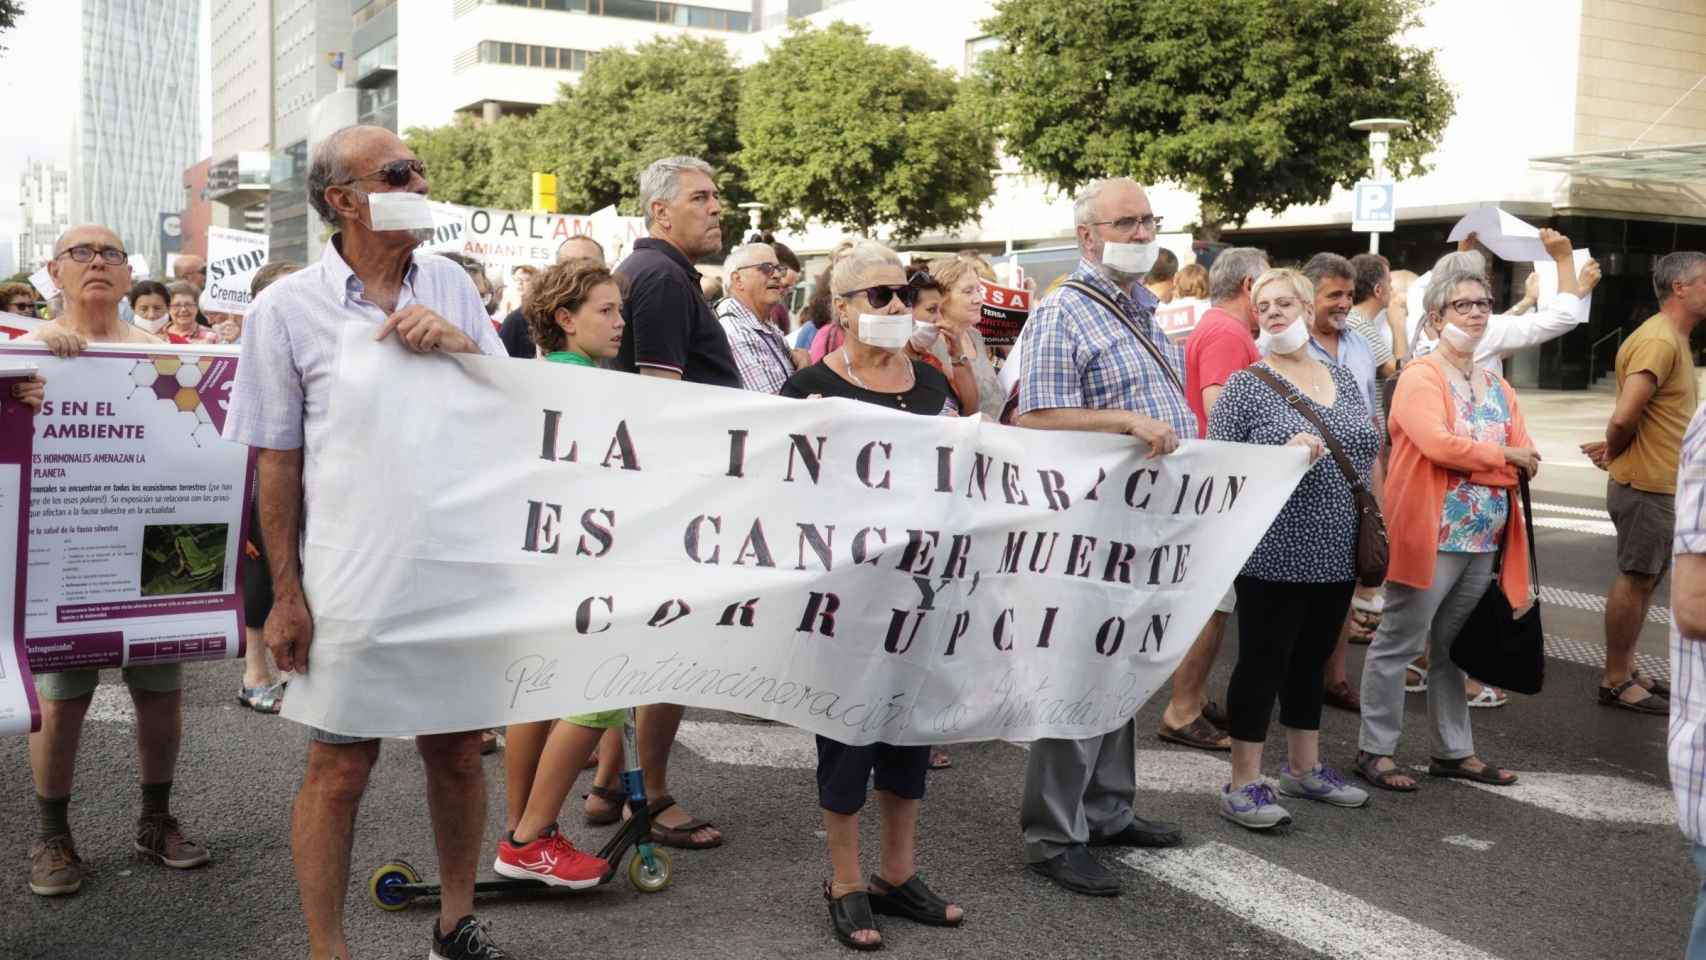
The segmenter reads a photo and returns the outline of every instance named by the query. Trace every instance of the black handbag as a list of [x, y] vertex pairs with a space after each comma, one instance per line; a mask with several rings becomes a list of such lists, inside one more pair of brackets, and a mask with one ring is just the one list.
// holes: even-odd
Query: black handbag
[[1519, 470], [1521, 500], [1529, 546], [1530, 583], [1534, 601], [1522, 616], [1517, 617], [1500, 583], [1507, 545], [1501, 543], [1493, 581], [1453, 641], [1450, 650], [1451, 661], [1473, 678], [1485, 684], [1528, 695], [1538, 694], [1543, 686], [1545, 670], [1544, 636], [1538, 597], [1539, 585], [1528, 476]]

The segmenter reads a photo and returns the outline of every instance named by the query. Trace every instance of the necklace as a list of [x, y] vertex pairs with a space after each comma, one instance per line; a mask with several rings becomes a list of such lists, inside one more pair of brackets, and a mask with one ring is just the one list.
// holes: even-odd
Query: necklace
[[1289, 378], [1294, 371], [1301, 378], [1307, 370], [1307, 389], [1319, 394], [1323, 389], [1315, 374], [1319, 366], [1307, 360], [1296, 362], [1289, 361], [1279, 366], [1274, 365], [1274, 357], [1270, 356], [1267, 360], [1268, 364]]
[[[846, 368], [848, 376], [857, 387], [875, 393], [884, 393], [870, 388], [856, 373], [845, 345], [840, 350]], [[909, 361], [906, 365], [909, 376], [909, 382], [905, 389], [895, 394], [886, 394], [894, 397], [901, 409], [907, 409], [908, 405], [905, 397], [916, 385], [916, 374], [913, 370]]]

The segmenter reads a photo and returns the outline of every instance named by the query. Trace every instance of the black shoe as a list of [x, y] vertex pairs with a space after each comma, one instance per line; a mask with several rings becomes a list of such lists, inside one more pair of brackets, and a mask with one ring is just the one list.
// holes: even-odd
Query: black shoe
[[487, 925], [476, 920], [472, 914], [460, 919], [449, 936], [441, 937], [438, 931], [438, 921], [434, 919], [432, 946], [427, 960], [507, 960], [511, 957], [491, 941]]
[[1150, 821], [1134, 816], [1132, 823], [1117, 833], [1103, 838], [1090, 840], [1090, 846], [1124, 846], [1154, 848], [1173, 847], [1183, 842], [1182, 830], [1178, 825], [1156, 821]]
[[1048, 878], [1069, 891], [1090, 896], [1115, 896], [1121, 894], [1122, 886], [1121, 880], [1100, 863], [1084, 846], [1079, 845], [1047, 860], [1028, 864], [1030, 869]]

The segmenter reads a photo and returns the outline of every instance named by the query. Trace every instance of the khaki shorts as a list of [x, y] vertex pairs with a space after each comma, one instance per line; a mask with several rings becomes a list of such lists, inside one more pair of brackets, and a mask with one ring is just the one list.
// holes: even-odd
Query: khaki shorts
[[[100, 670], [87, 669], [39, 674], [35, 675], [38, 691], [43, 699], [55, 701], [78, 699], [93, 694], [99, 682]], [[127, 687], [153, 693], [170, 693], [182, 689], [182, 664], [172, 663], [126, 667], [122, 669], [122, 677]]]
[[1660, 577], [1667, 571], [1671, 560], [1674, 528], [1674, 495], [1646, 492], [1609, 479], [1606, 500], [1607, 510], [1615, 526], [1618, 568], [1621, 573]]

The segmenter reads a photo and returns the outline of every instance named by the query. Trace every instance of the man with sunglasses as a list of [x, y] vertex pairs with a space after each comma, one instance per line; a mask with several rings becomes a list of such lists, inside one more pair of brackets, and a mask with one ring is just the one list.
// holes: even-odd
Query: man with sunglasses
[[[617, 269], [631, 284], [621, 310], [626, 323], [616, 363], [618, 369], [661, 378], [740, 389], [744, 387], [726, 336], [703, 295], [694, 261], [721, 251], [720, 200], [713, 167], [696, 157], [676, 156], [653, 161], [639, 176], [639, 198], [649, 236], [639, 239]], [[691, 817], [670, 796], [667, 779], [668, 757], [685, 710], [679, 705], [651, 704], [637, 709], [637, 747], [651, 808], [653, 838], [663, 844], [692, 850], [719, 846], [723, 841], [721, 831], [708, 821]]]
[[794, 361], [783, 334], [770, 319], [772, 308], [781, 300], [787, 269], [780, 264], [772, 247], [762, 243], [750, 243], [736, 249], [724, 263], [724, 277], [728, 295], [717, 305], [716, 314], [726, 335], [744, 386], [749, 390], [776, 395], [795, 371]]
[[[256, 298], [247, 317], [241, 362], [223, 436], [258, 449], [258, 509], [272, 575], [274, 600], [264, 633], [277, 667], [314, 682], [314, 618], [304, 593], [301, 563], [302, 519], [317, 498], [338, 496], [315, 483], [318, 464], [337, 460], [344, 438], [327, 433], [327, 413], [338, 364], [339, 332], [361, 326], [409, 351], [506, 355], [475, 287], [464, 268], [446, 258], [415, 251], [432, 232], [424, 168], [395, 133], [370, 125], [338, 129], [315, 146], [307, 175], [309, 204], [336, 231], [317, 262], [276, 282]], [[312, 958], [349, 958], [342, 928], [355, 815], [380, 749], [379, 741], [311, 729], [306, 772], [293, 809], [291, 848]], [[486, 789], [480, 754], [481, 731], [418, 736], [415, 743], [426, 770], [427, 798], [442, 875], [442, 901], [428, 956], [440, 960], [496, 960], [505, 956], [473, 914], [473, 890], [486, 818]], [[408, 697], [406, 676], [393, 689], [365, 691], [373, 697]]]
[[[83, 724], [99, 679], [98, 670], [75, 670], [40, 675], [37, 679], [42, 703], [41, 731], [31, 735], [31, 762], [41, 832], [32, 844], [29, 889], [41, 896], [68, 895], [80, 889], [83, 869], [69, 830], [69, 808], [75, 763]], [[70, 228], [58, 240], [47, 270], [63, 294], [64, 312], [21, 339], [43, 342], [56, 357], [73, 358], [91, 343], [156, 345], [164, 341], [119, 317], [118, 304], [131, 289], [131, 268], [120, 238], [105, 226], [87, 225]], [[142, 801], [136, 836], [137, 849], [160, 863], [180, 869], [201, 866], [209, 861], [208, 850], [185, 837], [169, 807], [182, 726], [182, 667], [178, 664], [124, 667], [122, 674], [135, 706]]]
[[[1143, 444], [1152, 458], [1173, 452], [1181, 437], [1196, 437], [1199, 426], [1183, 391], [1183, 358], [1153, 318], [1159, 300], [1140, 282], [1156, 260], [1158, 220], [1142, 187], [1127, 177], [1090, 182], [1076, 196], [1074, 215], [1081, 259], [1068, 281], [1038, 304], [1021, 332], [1018, 425], [1029, 428], [1127, 434]], [[1073, 893], [1109, 897], [1121, 892], [1122, 881], [1088, 852], [1088, 845], [1160, 847], [1180, 844], [1183, 835], [1176, 825], [1143, 820], [1133, 813], [1136, 786], [1134, 717], [1114, 732], [1082, 740], [1044, 739], [1032, 743], [1020, 816], [1029, 867]]]

